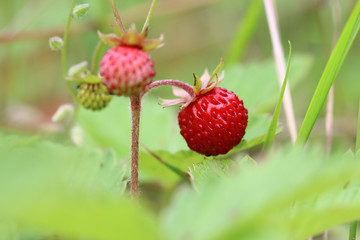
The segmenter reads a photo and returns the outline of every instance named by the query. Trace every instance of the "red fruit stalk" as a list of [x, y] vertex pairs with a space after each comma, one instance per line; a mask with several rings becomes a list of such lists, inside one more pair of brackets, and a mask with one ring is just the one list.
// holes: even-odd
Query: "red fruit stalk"
[[230, 151], [233, 147], [239, 144], [245, 133], [248, 117], [247, 110], [243, 105], [243, 101], [238, 98], [234, 93], [223, 88], [215, 87], [214, 89], [204, 95], [198, 96], [196, 100], [180, 111], [178, 116], [178, 120], [180, 128], [180, 132], [186, 141], [190, 149], [206, 156], [215, 156], [221, 154], [225, 154]]
[[130, 97], [132, 118], [132, 134], [131, 157], [131, 195], [133, 199], [137, 199], [138, 193], [138, 166], [139, 134], [140, 112], [141, 105], [140, 100], [140, 93], [146, 86], [152, 82], [152, 78], [155, 76], [154, 65], [149, 55], [145, 52], [156, 49], [162, 46], [163, 37], [156, 39], [146, 39], [148, 31], [148, 25], [151, 14], [157, 0], [153, 0], [145, 23], [141, 32], [137, 31], [134, 24], [126, 31], [123, 25], [116, 7], [114, 0], [110, 0], [114, 15], [118, 26], [114, 33], [105, 35], [99, 32], [99, 35], [103, 42], [113, 47], [106, 52], [100, 64], [100, 75], [104, 78], [103, 82], [107, 87], [110, 93], [114, 95]]

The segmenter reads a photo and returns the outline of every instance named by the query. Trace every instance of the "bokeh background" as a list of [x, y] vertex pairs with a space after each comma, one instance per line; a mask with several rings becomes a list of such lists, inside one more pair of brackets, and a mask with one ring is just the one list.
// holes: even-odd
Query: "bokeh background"
[[[62, 36], [65, 26], [71, 1], [39, 0], [0, 0], [0, 127], [10, 132], [43, 133], [52, 129], [51, 116], [61, 104], [73, 101], [67, 90], [61, 73], [60, 54], [49, 49], [48, 38], [57, 35]], [[177, 79], [191, 83], [193, 72], [201, 75], [205, 67], [212, 69], [217, 65], [221, 57], [225, 59], [226, 70], [231, 69], [227, 62], [232, 42], [252, 2], [248, 0], [181, 0], [158, 0], [151, 22], [150, 37], [158, 37], [162, 32], [165, 36], [165, 47], [151, 53], [157, 73], [156, 79]], [[278, 0], [277, 5], [283, 45], [287, 56], [287, 41], [291, 40], [295, 59], [300, 59], [298, 64], [290, 70], [296, 80], [290, 80], [298, 129], [303, 118], [332, 47], [336, 27], [333, 21], [330, 1], [318, 0], [301, 0], [296, 1]], [[237, 82], [236, 88], [241, 88], [243, 83], [252, 86], [247, 93], [263, 103], [250, 106], [249, 112], [258, 111], [271, 115], [273, 109], [273, 105], [265, 109], [267, 99], [262, 97], [262, 90], [269, 82], [276, 81], [276, 73], [272, 61], [272, 48], [264, 10], [262, 7], [249, 41], [237, 62], [237, 68], [245, 69], [245, 74], [226, 74], [225, 82]], [[357, 38], [336, 81], [335, 96], [335, 117], [334, 134], [336, 146], [346, 148], [354, 142], [360, 85], [359, 72], [359, 60], [360, 42]], [[69, 37], [68, 66], [86, 60], [90, 61], [94, 49], [98, 41], [97, 30], [109, 33], [114, 22], [110, 5], [107, 1], [88, 0], [77, 3], [90, 3], [91, 7], [89, 13], [82, 19], [73, 21]], [[144, 0], [125, 0], [116, 2], [126, 28], [134, 22], [140, 30], [151, 2]], [[339, 1], [340, 21], [337, 23], [342, 29], [354, 4], [354, 0]], [[312, 134], [313, 139], [324, 143], [324, 113], [319, 118]], [[148, 97], [152, 109], [161, 109], [156, 105], [157, 95], [171, 97], [170, 90], [166, 87], [151, 93]], [[154, 110], [159, 116], [155, 119], [171, 119], [175, 128], [177, 108], [172, 108], [165, 111]], [[99, 122], [91, 124], [91, 120], [85, 119], [82, 124], [92, 128], [99, 128]], [[126, 106], [123, 110], [119, 110], [119, 118], [129, 118]], [[161, 149], [163, 142], [148, 142], [152, 148]], [[125, 130], [120, 133], [124, 135], [126, 147], [129, 126], [125, 126]], [[180, 147], [168, 147], [175, 150], [186, 146], [179, 136]], [[144, 120], [144, 129], [151, 128], [152, 122]], [[278, 89], [273, 89], [274, 100], [278, 95]], [[83, 113], [89, 118], [98, 117], [89, 113]], [[283, 139], [288, 140], [287, 132], [284, 130]], [[120, 99], [121, 104], [126, 105], [126, 99]], [[238, 96], [244, 99], [246, 105], [246, 96]], [[149, 140], [154, 132], [149, 132]], [[147, 118], [146, 110], [142, 117]], [[254, 81], [260, 77], [262, 81]], [[146, 130], [142, 135], [147, 136]], [[164, 138], [168, 143], [169, 137]], [[161, 130], [158, 134], [165, 134]]]

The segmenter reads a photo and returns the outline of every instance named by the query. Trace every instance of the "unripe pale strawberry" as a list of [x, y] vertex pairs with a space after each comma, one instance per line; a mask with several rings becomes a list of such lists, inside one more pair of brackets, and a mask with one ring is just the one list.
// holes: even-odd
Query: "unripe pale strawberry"
[[106, 87], [103, 83], [95, 83], [95, 84], [83, 82], [78, 87], [78, 91], [77, 96], [80, 102], [84, 108], [89, 109], [96, 111], [96, 110], [100, 110], [106, 107], [112, 98], [112, 97], [109, 93]]
[[186, 141], [190, 149], [207, 156], [215, 156], [221, 154], [225, 154], [230, 151], [233, 147], [239, 144], [244, 135], [247, 124], [248, 115], [246, 107], [244, 109], [243, 101], [238, 98], [234, 93], [223, 88], [215, 87], [214, 89], [204, 95], [198, 96], [196, 100], [180, 111], [178, 116], [178, 120], [180, 128], [180, 132]]
[[147, 53], [138, 48], [130, 46], [122, 46], [120, 45], [107, 51], [102, 60], [100, 66], [100, 74], [104, 79], [104, 83], [112, 94], [129, 96], [132, 95], [137, 94], [143, 90], [145, 86], [152, 82], [152, 78], [156, 75], [153, 66], [154, 65]]
[[117, 32], [117, 34], [108, 34], [106, 35], [99, 33], [100, 38], [112, 48], [107, 51], [100, 64], [100, 74], [104, 79], [104, 83], [112, 94], [120, 96], [130, 96], [139, 94], [152, 80], [155, 75], [154, 65], [149, 56], [148, 51], [161, 47], [163, 38], [161, 35], [159, 39], [154, 39], [150, 40], [146, 39], [147, 33], [147, 27], [139, 34], [134, 25], [125, 32]]

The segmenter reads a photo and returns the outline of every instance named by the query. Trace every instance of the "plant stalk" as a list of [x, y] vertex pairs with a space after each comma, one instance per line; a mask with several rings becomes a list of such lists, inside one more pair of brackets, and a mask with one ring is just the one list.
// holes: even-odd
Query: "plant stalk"
[[[76, 0], [73, 0], [68, 19], [63, 39], [64, 43], [63, 47], [61, 51], [61, 55], [62, 69], [63, 77], [66, 78], [67, 74], [66, 56], [67, 52], [67, 46], [69, 31], [71, 22], [73, 17], [72, 18], [72, 13], [76, 3]], [[76, 103], [77, 101], [77, 99], [76, 94], [72, 87], [70, 82], [69, 81], [65, 81], [67, 87], [75, 101]]]
[[[274, 0], [264, 0], [264, 4], [266, 13], [267, 20], [269, 27], [273, 48], [273, 53], [277, 71], [278, 75], [278, 79], [280, 88], [282, 86], [286, 70], [284, 54], [283, 48], [281, 44], [279, 27], [277, 13], [276, 13]], [[283, 102], [286, 119], [287, 124], [290, 135], [291, 140], [294, 144], [297, 136], [297, 131], [294, 113], [290, 89], [289, 84], [285, 90]]]
[[145, 88], [140, 94], [140, 99], [150, 90], [153, 88], [161, 86], [168, 85], [175, 86], [181, 88], [190, 94], [190, 96], [195, 96], [195, 93], [192, 86], [183, 82], [177, 80], [173, 80], [169, 79], [171, 80], [160, 80], [153, 82], [145, 87]]
[[110, 2], [116, 22], [120, 29], [122, 33], [125, 33], [126, 31], [123, 24], [118, 11], [117, 10], [116, 5], [114, 1], [115, 0], [110, 0]]
[[95, 50], [93, 54], [91, 66], [91, 69], [93, 74], [97, 74], [97, 73], [99, 70], [100, 55], [101, 51], [104, 46], [104, 44], [102, 40], [100, 40], [97, 45]]
[[355, 221], [351, 223], [350, 228], [349, 236], [349, 240], [356, 240], [357, 223], [357, 222], [358, 221]]
[[149, 10], [148, 14], [142, 29], [141, 33], [143, 33], [147, 30], [146, 29], [149, 25], [150, 19], [154, 8], [157, 0], [152, 0], [151, 6]]
[[140, 97], [139, 95], [135, 95], [130, 97], [131, 106], [132, 124], [132, 131], [131, 152], [131, 193], [132, 199], [136, 200], [138, 197], [138, 173], [139, 139], [139, 128], [140, 120], [141, 102]]
[[136, 201], [138, 198], [139, 180], [138, 182], [139, 148], [139, 131], [140, 121], [141, 103], [141, 99], [144, 94], [151, 89], [163, 85], [170, 85], [177, 86], [183, 89], [188, 92], [192, 96], [196, 95], [195, 94], [192, 87], [185, 83], [175, 80], [161, 80], [152, 83], [147, 86], [140, 94], [136, 95], [130, 96], [130, 101], [132, 120], [132, 126], [131, 149], [131, 195], [132, 199]]

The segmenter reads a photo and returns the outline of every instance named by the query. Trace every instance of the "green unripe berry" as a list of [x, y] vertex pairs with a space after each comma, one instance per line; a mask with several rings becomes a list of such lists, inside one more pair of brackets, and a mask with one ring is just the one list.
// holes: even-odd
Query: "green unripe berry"
[[107, 88], [106, 87], [103, 83], [98, 83], [94, 84], [88, 83], [81, 83], [78, 87], [78, 91], [77, 96], [80, 102], [84, 108], [96, 111], [96, 110], [100, 110], [106, 107], [110, 101], [111, 101], [112, 97], [109, 93]]

